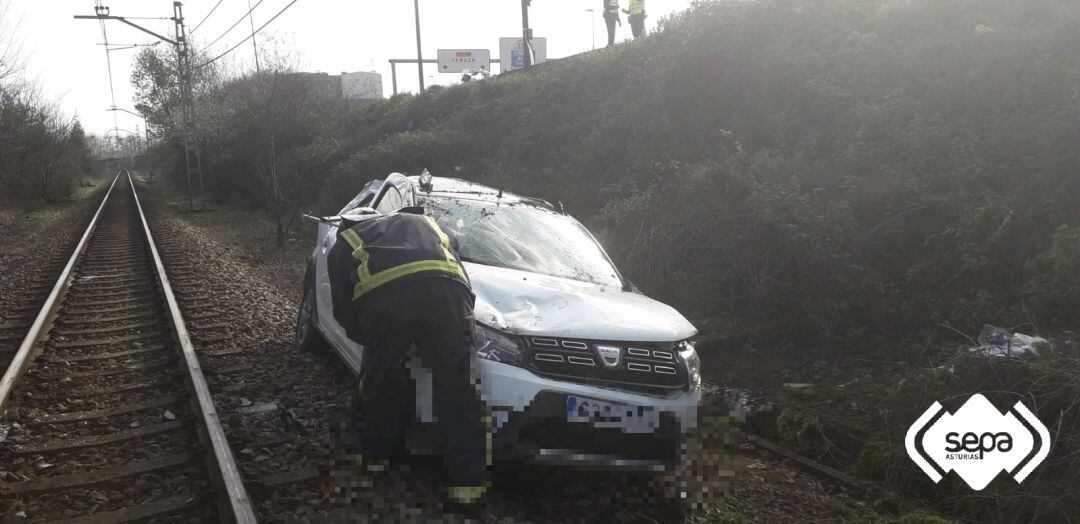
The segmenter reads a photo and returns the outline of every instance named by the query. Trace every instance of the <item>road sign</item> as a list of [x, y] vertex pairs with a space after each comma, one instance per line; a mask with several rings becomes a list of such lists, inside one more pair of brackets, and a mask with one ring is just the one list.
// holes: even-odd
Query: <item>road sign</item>
[[471, 71], [490, 71], [490, 50], [484, 49], [438, 49], [438, 70], [442, 73], [460, 73], [467, 69]]
[[[524, 49], [522, 37], [507, 37], [505, 38], [500, 38], [500, 60], [501, 72], [506, 72], [524, 68]], [[546, 38], [541, 37], [531, 39], [533, 51], [533, 65], [543, 63], [546, 59]]]

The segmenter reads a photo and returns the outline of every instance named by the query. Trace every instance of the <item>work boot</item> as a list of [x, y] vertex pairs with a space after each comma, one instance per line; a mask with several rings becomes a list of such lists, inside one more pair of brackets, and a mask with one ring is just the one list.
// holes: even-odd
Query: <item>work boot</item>
[[444, 490], [444, 499], [443, 508], [445, 512], [455, 514], [474, 519], [479, 519], [483, 516], [484, 502], [484, 496], [487, 488], [484, 486], [452, 486]]

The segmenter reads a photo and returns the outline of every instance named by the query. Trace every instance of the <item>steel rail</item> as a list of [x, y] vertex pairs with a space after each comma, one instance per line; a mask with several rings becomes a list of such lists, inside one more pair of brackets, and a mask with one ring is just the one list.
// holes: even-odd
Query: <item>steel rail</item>
[[227, 497], [231, 517], [236, 523], [247, 524], [258, 522], [240, 475], [239, 469], [232, 454], [199, 362], [189, 333], [183, 320], [178, 302], [174, 294], [148, 224], [132, 178], [128, 172], [127, 177], [134, 198], [145, 237], [169, 311], [175, 334], [185, 360], [186, 368], [200, 408], [204, 424]]
[[40, 349], [37, 345], [43, 335], [47, 334], [74, 275], [74, 269], [81, 258], [96, 227], [100, 216], [122, 172], [118, 171], [79, 242], [22, 342], [17, 352], [0, 381], [0, 414], [5, 412], [15, 387], [33, 361]]

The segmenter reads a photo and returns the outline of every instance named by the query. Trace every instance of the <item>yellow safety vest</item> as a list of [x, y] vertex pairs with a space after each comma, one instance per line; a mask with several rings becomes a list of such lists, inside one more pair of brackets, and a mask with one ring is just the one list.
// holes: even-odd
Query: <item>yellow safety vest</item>
[[[459, 262], [450, 249], [449, 239], [432, 217], [405, 213], [397, 213], [361, 222], [341, 232], [340, 236], [352, 247], [352, 257], [358, 264], [353, 296], [353, 300], [386, 283], [422, 272], [435, 272], [468, 284], [468, 279]], [[374, 265], [372, 260], [373, 252], [377, 256]], [[365, 234], [371, 236], [365, 242]]]
[[644, 0], [629, 0], [629, 12], [630, 16], [636, 16], [645, 14]]
[[618, 14], [619, 8], [619, 0], [607, 0], [605, 6], [605, 14]]

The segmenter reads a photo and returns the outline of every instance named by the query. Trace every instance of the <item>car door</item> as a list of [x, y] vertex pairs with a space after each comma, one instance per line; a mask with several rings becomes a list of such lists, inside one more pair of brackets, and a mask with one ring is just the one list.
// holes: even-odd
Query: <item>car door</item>
[[[363, 357], [363, 346], [348, 338], [344, 329], [333, 316], [333, 302], [326, 256], [338, 239], [339, 220], [321, 222], [319, 231], [320, 244], [317, 248], [316, 273], [316, 299], [318, 304], [316, 309], [322, 334], [348, 366], [354, 374], [359, 374]], [[412, 182], [405, 176], [399, 173], [392, 173], [384, 180], [375, 179], [366, 183], [361, 190], [338, 214], [352, 221], [362, 220], [366, 217], [372, 217], [371, 208], [378, 214], [389, 213], [406, 206], [415, 205], [415, 196]]]

